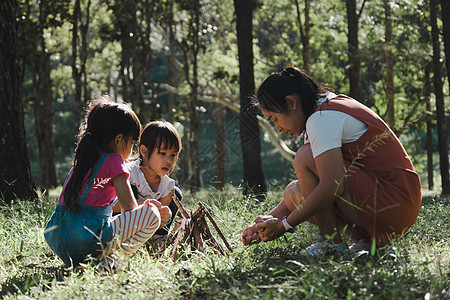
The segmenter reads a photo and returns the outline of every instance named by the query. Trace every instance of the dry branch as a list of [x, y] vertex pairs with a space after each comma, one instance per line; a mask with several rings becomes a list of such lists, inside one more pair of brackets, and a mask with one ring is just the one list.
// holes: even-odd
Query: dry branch
[[[152, 254], [158, 257], [160, 257], [169, 246], [173, 246], [170, 253], [171, 258], [175, 261], [179, 258], [179, 250], [185, 249], [183, 250], [189, 249], [193, 251], [205, 252], [205, 245], [208, 245], [212, 249], [223, 255], [232, 250], [225, 237], [212, 216], [201, 202], [198, 202], [199, 208], [193, 213], [188, 213], [179, 200], [174, 197], [173, 200], [178, 207], [182, 217], [182, 219], [175, 224], [165, 240], [161, 242], [151, 240], [150, 245], [153, 249]], [[226, 247], [226, 249], [220, 244], [210, 231], [206, 218], [211, 222], [217, 233], [218, 233]], [[155, 250], [152, 244], [157, 243], [157, 249]]]

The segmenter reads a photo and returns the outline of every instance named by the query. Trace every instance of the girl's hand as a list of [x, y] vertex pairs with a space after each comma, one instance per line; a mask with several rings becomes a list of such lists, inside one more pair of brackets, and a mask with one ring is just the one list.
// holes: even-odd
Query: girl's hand
[[154, 205], [158, 208], [161, 218], [161, 227], [162, 227], [167, 223], [169, 222], [172, 216], [172, 213], [168, 206], [165, 206], [161, 204], [158, 200], [152, 199], [148, 199], [146, 200], [145, 200], [144, 204], [149, 205], [153, 204]]
[[250, 245], [259, 243], [261, 241], [260, 237], [258, 233], [258, 229], [255, 226], [255, 224], [253, 224], [249, 226], [243, 231], [241, 238], [241, 242], [245, 245]]
[[284, 234], [286, 230], [285, 229], [280, 219], [275, 218], [270, 220], [258, 223], [254, 225], [258, 232], [261, 241], [265, 242], [273, 240]]

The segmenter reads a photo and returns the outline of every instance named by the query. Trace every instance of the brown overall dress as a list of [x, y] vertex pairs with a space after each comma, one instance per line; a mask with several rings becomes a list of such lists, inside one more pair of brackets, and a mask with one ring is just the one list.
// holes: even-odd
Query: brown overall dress
[[[357, 141], [343, 144], [342, 151], [346, 166], [347, 181], [353, 205], [358, 207], [359, 224], [363, 229], [360, 233], [366, 235], [366, 239], [370, 240], [374, 238], [378, 247], [390, 242], [393, 238], [403, 235], [416, 221], [421, 205], [421, 187], [420, 180], [405, 150], [396, 136], [376, 113], [357, 101], [344, 95], [339, 95], [320, 105], [315, 111], [328, 110], [339, 111], [350, 115], [366, 124], [369, 128]], [[353, 224], [352, 220], [348, 220], [344, 219], [349, 225]], [[338, 216], [343, 217], [338, 211]]]

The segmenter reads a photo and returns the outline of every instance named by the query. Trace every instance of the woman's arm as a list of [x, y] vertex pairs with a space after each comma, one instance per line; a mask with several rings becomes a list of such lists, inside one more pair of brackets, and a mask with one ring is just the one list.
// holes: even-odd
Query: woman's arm
[[[304, 199], [299, 206], [287, 215], [287, 222], [293, 227], [324, 211], [329, 208], [332, 204], [336, 195], [340, 195], [344, 192], [345, 174], [344, 163], [341, 148], [337, 148], [326, 151], [314, 159], [314, 165], [308, 168], [295, 166], [301, 192]], [[280, 220], [279, 222], [263, 222], [255, 225], [259, 232], [262, 241], [269, 241], [274, 239], [283, 234], [285, 230]], [[278, 212], [286, 212], [285, 205], [280, 204], [273, 210], [274, 216], [281, 220], [282, 216]]]
[[122, 213], [129, 210], [133, 209], [138, 206], [138, 205], [132, 191], [130, 183], [129, 183], [127, 175], [124, 173], [122, 173], [113, 178], [113, 184], [117, 195], [119, 200], [121, 211]]
[[309, 170], [318, 177], [318, 185], [310, 185], [306, 182], [302, 182], [301, 177], [308, 175], [302, 174], [297, 174], [300, 186], [304, 199], [299, 208], [294, 210], [287, 218], [288, 223], [292, 226], [295, 226], [303, 222], [328, 208], [333, 203], [335, 196], [343, 194], [345, 185], [345, 167], [341, 148], [334, 148], [321, 154], [314, 159], [315, 165], [315, 170]]

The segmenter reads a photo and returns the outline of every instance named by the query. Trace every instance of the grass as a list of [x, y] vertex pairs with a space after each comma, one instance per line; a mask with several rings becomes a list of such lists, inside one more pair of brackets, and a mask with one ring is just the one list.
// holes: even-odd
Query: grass
[[[34, 203], [17, 203], [0, 207], [0, 297], [7, 299], [45, 298], [50, 299], [74, 298], [97, 299], [147, 299], [151, 298], [164, 299], [318, 299], [370, 299], [450, 299], [450, 199], [428, 195], [423, 198], [423, 207], [416, 223], [407, 235], [396, 241], [391, 246], [380, 249], [375, 255], [349, 259], [326, 257], [320, 260], [312, 260], [301, 256], [298, 252], [314, 242], [316, 230], [311, 224], [301, 224], [294, 235], [271, 242], [243, 248], [239, 240], [241, 231], [259, 214], [265, 213], [281, 199], [282, 192], [270, 192], [265, 202], [242, 196], [239, 190], [229, 187], [223, 192], [203, 190], [195, 195], [185, 194], [184, 206], [191, 211], [197, 210], [197, 200], [205, 204], [223, 231], [234, 250], [231, 255], [221, 256], [207, 249], [205, 253], [188, 252], [175, 263], [167, 255], [159, 259], [151, 257], [144, 248], [126, 262], [118, 251], [118, 268], [113, 275], [98, 269], [95, 264], [86, 265], [82, 270], [65, 270], [60, 260], [54, 256], [46, 244], [43, 235], [43, 229], [57, 201], [59, 190], [51, 191], [49, 196]], [[393, 247], [397, 248], [395, 256], [391, 256], [389, 250]]]

